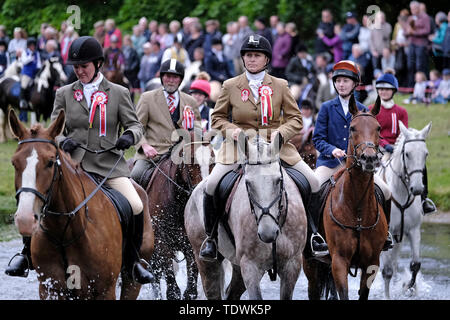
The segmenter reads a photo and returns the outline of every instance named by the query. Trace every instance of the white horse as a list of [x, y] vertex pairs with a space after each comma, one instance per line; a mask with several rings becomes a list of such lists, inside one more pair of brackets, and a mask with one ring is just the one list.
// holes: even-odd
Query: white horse
[[423, 178], [423, 172], [428, 154], [426, 143], [426, 139], [431, 129], [431, 122], [420, 131], [413, 128], [406, 128], [403, 123], [399, 120], [399, 126], [401, 133], [397, 139], [392, 156], [378, 173], [391, 188], [392, 196], [392, 201], [390, 225], [390, 232], [394, 237], [395, 243], [393, 249], [382, 254], [383, 265], [382, 273], [385, 285], [385, 297], [390, 300], [389, 284], [393, 274], [397, 271], [399, 254], [404, 234], [410, 241], [412, 253], [412, 260], [410, 264], [410, 268], [412, 275], [410, 282], [407, 285], [407, 290], [414, 293], [415, 287], [416, 277], [421, 265], [420, 256], [421, 227], [423, 214], [421, 195], [424, 191]]
[[[223, 258], [213, 262], [207, 262], [199, 259], [200, 247], [206, 236], [203, 223], [203, 196], [206, 180], [202, 181], [194, 190], [185, 208], [185, 226], [188, 237], [192, 245], [202, 281], [203, 289], [208, 300], [225, 298], [235, 300], [240, 298], [246, 289], [250, 300], [262, 299], [260, 282], [267, 269], [273, 280], [278, 273], [280, 280], [280, 299], [292, 299], [293, 290], [301, 270], [302, 262], [302, 254], [306, 240], [306, 216], [300, 192], [295, 184], [282, 167], [278, 156], [271, 156], [275, 146], [260, 139], [255, 139], [253, 143], [246, 142], [247, 147], [246, 162], [243, 166], [245, 171], [239, 182], [230, 207], [228, 218], [228, 224], [234, 239], [234, 244], [228, 235], [223, 224], [219, 222], [218, 237], [218, 249], [221, 255], [231, 263], [233, 271], [231, 282], [225, 293]], [[258, 159], [255, 164], [251, 159]]]

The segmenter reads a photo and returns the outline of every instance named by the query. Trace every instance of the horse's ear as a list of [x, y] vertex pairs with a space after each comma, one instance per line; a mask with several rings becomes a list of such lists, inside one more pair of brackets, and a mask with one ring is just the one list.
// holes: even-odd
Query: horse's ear
[[408, 129], [403, 123], [400, 119], [399, 122], [399, 128], [401, 133], [406, 137], [407, 137], [409, 133]]
[[23, 138], [27, 130], [25, 126], [20, 122], [14, 110], [10, 109], [8, 117], [8, 119], [10, 130], [14, 136], [20, 140]]
[[357, 107], [356, 100], [354, 96], [354, 94], [353, 93], [350, 97], [349, 104], [349, 112], [354, 116], [356, 116], [357, 115], [359, 111]]
[[432, 125], [432, 121], [430, 121], [428, 125], [424, 127], [421, 131], [421, 135], [422, 135], [424, 139], [426, 139], [431, 129]]
[[372, 115], [376, 116], [380, 112], [381, 106], [381, 100], [379, 95], [378, 94], [376, 101], [374, 105], [370, 111]]
[[278, 155], [283, 144], [283, 138], [280, 132], [278, 131], [275, 136], [273, 140], [272, 142], [271, 140], [271, 145], [272, 155]]
[[65, 114], [64, 110], [61, 110], [58, 115], [56, 119], [52, 122], [48, 128], [48, 134], [54, 139], [56, 136], [61, 135], [64, 129], [65, 125]]

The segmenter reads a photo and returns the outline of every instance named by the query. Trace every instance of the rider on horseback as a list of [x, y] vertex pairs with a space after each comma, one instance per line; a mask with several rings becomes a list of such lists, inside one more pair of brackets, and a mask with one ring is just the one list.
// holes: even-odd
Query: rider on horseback
[[20, 58], [23, 65], [20, 78], [21, 89], [19, 99], [20, 97], [20, 105], [19, 103], [21, 109], [27, 109], [28, 107], [29, 95], [30, 89], [33, 83], [35, 77], [38, 71], [41, 67], [41, 61], [39, 52], [36, 47], [37, 40], [33, 37], [29, 37], [27, 41], [27, 49], [22, 53]]
[[[329, 100], [322, 104], [317, 119], [313, 139], [316, 148], [320, 153], [317, 162], [316, 174], [321, 186], [325, 183], [331, 176], [345, 165], [345, 161], [340, 160], [346, 156], [352, 116], [349, 110], [350, 99], [360, 82], [360, 74], [359, 69], [354, 62], [347, 60], [342, 60], [334, 65], [332, 78], [334, 87], [338, 95], [335, 99]], [[383, 180], [374, 174], [375, 185], [379, 187], [384, 195], [385, 203], [383, 207], [389, 225], [390, 208], [391, 204], [391, 193], [389, 188]], [[386, 249], [391, 248], [392, 242], [390, 233], [383, 248]], [[366, 107], [360, 103], [356, 102], [358, 109], [367, 111]], [[320, 206], [318, 200], [316, 205]], [[315, 210], [319, 210], [318, 206]]]
[[[56, 94], [52, 118], [57, 117], [60, 111], [64, 109], [66, 116], [66, 124], [63, 136], [56, 137], [57, 142], [64, 152], [71, 154], [73, 160], [80, 163], [87, 172], [104, 178], [115, 164], [116, 153], [109, 151], [111, 162], [98, 160], [95, 155], [88, 153], [79, 147], [83, 145], [89, 148], [98, 149], [110, 145], [118, 150], [126, 150], [142, 137], [142, 127], [137, 118], [129, 95], [129, 91], [106, 80], [99, 71], [104, 59], [102, 47], [93, 37], [84, 36], [75, 40], [70, 46], [68, 64], [74, 65], [74, 70], [79, 81], [74, 82], [59, 89]], [[153, 275], [141, 265], [139, 254], [143, 239], [144, 219], [143, 204], [137, 192], [128, 177], [129, 171], [126, 163], [123, 158], [109, 177], [105, 184], [123, 194], [130, 204], [133, 212], [133, 218], [130, 239], [126, 243], [123, 265], [133, 280], [143, 284], [153, 281]], [[30, 253], [31, 238], [24, 239], [25, 246], [23, 251], [14, 262], [9, 265], [5, 272], [9, 275], [27, 277], [27, 269], [32, 267]], [[99, 102], [99, 96], [108, 107], [104, 109], [101, 105], [97, 113], [100, 117], [100, 121], [80, 121], [80, 117], [88, 119], [88, 110], [95, 110], [95, 102]], [[124, 127], [124, 133], [117, 139], [118, 127]], [[108, 113], [108, 121], [105, 126], [101, 126], [103, 116], [106, 123], [106, 113]], [[106, 95], [114, 98], [110, 101], [104, 100]], [[108, 141], [116, 141], [115, 144]]]
[[[268, 39], [255, 34], [247, 37], [244, 41], [240, 51], [245, 69], [245, 73], [224, 82], [222, 91], [212, 114], [212, 128], [229, 134], [223, 143], [216, 159], [216, 165], [207, 179], [203, 199], [204, 223], [207, 239], [203, 242], [200, 252], [200, 258], [209, 261], [217, 258], [217, 225], [221, 214], [216, 212], [214, 201], [214, 195], [216, 188], [223, 177], [229, 172], [236, 169], [239, 165], [236, 155], [236, 146], [235, 142], [244, 130], [257, 131], [260, 135], [267, 129], [267, 139], [273, 140], [277, 134], [281, 133], [280, 158], [290, 166], [299, 171], [305, 176], [309, 183], [314, 196], [319, 190], [318, 181], [313, 171], [301, 158], [294, 146], [287, 142], [302, 129], [302, 119], [301, 114], [285, 80], [270, 76], [266, 71], [272, 57], [272, 49]], [[321, 237], [317, 233], [311, 240], [312, 246], [311, 250], [319, 255], [326, 254], [329, 250]], [[272, 115], [261, 117], [267, 109], [268, 91], [272, 102], [271, 108]], [[309, 200], [309, 207], [313, 203], [314, 199]], [[280, 114], [284, 114], [281, 122]], [[305, 208], [310, 212], [310, 208]]]
[[[394, 75], [389, 73], [385, 73], [376, 80], [376, 88], [381, 100], [381, 108], [379, 113], [376, 117], [381, 127], [380, 136], [381, 134], [380, 146], [382, 147], [385, 154], [383, 158], [383, 162], [387, 162], [394, 151], [394, 146], [397, 139], [400, 134], [399, 121], [401, 121], [408, 128], [408, 114], [406, 109], [394, 103], [393, 97], [398, 90], [398, 81]], [[421, 196], [424, 215], [430, 214], [437, 211], [436, 207], [432, 200], [428, 198], [428, 188], [427, 169], [425, 165], [423, 176], [424, 191]]]

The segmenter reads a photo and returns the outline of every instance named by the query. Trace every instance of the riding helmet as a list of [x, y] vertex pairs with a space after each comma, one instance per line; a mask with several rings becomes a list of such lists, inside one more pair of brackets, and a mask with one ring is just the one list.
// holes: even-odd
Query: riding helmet
[[338, 62], [333, 66], [333, 73], [332, 78], [333, 82], [335, 82], [337, 77], [341, 77], [340, 76], [349, 78], [353, 80], [358, 84], [360, 83], [360, 72], [358, 67], [353, 61], [347, 60], [342, 60]]
[[209, 97], [211, 92], [211, 87], [210, 83], [206, 80], [200, 79], [198, 79], [193, 81], [190, 87], [190, 93], [199, 92]]
[[178, 61], [175, 59], [168, 59], [162, 63], [160, 69], [160, 73], [161, 79], [164, 74], [168, 73], [169, 74], [174, 74], [179, 76], [183, 79], [184, 79], [185, 69], [182, 63]]
[[270, 43], [265, 37], [255, 34], [253, 34], [246, 37], [241, 47], [240, 52], [241, 58], [247, 52], [260, 52], [264, 53], [271, 61], [272, 55], [272, 48]]
[[32, 44], [36, 45], [37, 43], [37, 41], [35, 37], [29, 37], [27, 40], [27, 46], [31, 45]]
[[83, 36], [74, 40], [71, 45], [69, 49], [68, 59], [66, 64], [70, 65], [79, 64], [84, 64], [88, 62], [99, 60], [104, 61], [104, 57], [103, 50], [100, 44], [94, 37], [88, 36]]
[[396, 77], [392, 74], [388, 73], [386, 73], [382, 75], [376, 80], [376, 89], [384, 88], [393, 89], [395, 93], [397, 90], [398, 92], [398, 81]]

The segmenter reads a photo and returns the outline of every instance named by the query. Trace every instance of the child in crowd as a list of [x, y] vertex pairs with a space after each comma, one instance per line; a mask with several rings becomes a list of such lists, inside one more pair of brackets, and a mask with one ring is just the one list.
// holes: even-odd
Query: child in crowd
[[439, 84], [437, 90], [433, 93], [432, 98], [432, 102], [435, 103], [444, 104], [449, 102], [450, 100], [450, 69], [447, 68], [443, 70], [443, 79]]
[[419, 71], [415, 73], [415, 83], [412, 96], [409, 98], [404, 100], [403, 103], [407, 104], [411, 104], [424, 103], [426, 99], [427, 79], [427, 78], [424, 72]]

